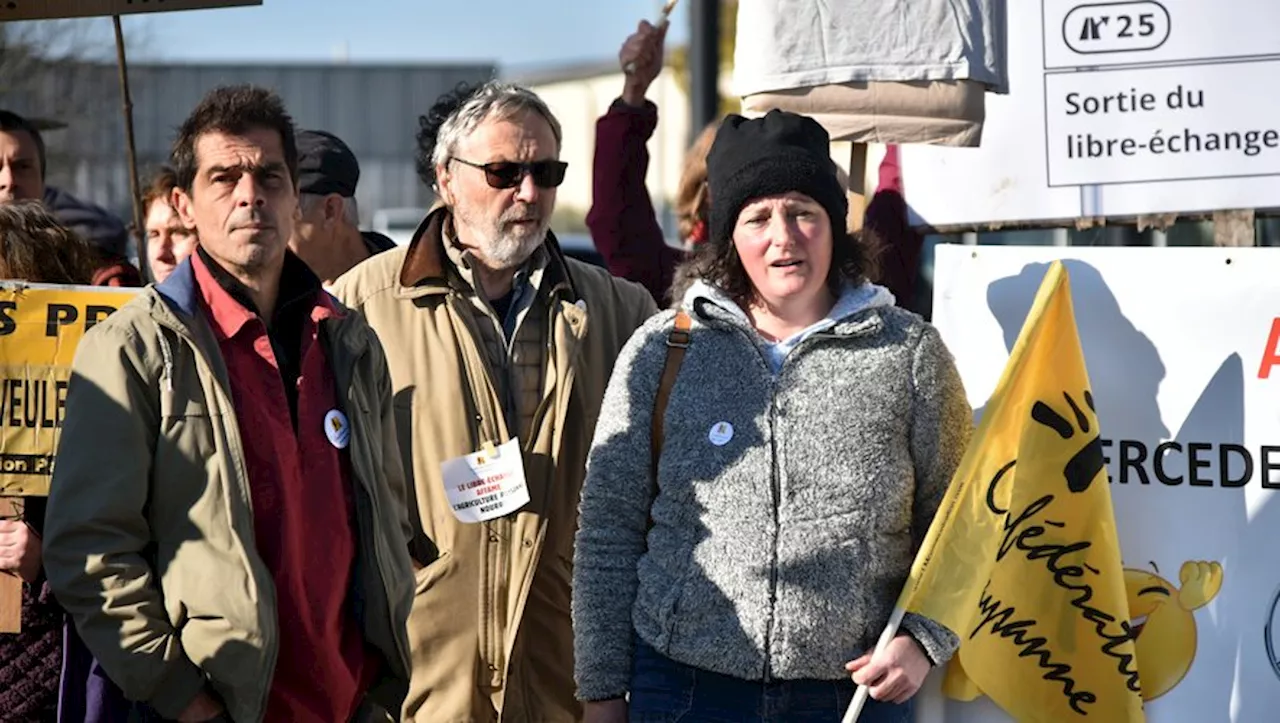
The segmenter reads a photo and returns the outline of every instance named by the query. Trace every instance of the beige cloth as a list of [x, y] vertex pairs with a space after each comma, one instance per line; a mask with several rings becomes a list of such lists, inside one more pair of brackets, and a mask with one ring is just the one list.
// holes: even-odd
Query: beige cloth
[[743, 115], [756, 116], [775, 108], [811, 116], [825, 127], [833, 141], [851, 141], [857, 143], [926, 143], [953, 146], [979, 146], [985, 115], [985, 87], [979, 82], [967, 80], [948, 81], [853, 82], [762, 93], [746, 96], [742, 101]]

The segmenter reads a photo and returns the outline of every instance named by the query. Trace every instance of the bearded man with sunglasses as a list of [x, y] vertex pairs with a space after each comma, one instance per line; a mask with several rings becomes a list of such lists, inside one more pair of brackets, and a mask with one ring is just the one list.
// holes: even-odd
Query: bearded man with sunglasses
[[442, 202], [421, 222], [410, 245], [371, 258], [337, 280], [334, 293], [364, 316], [383, 340], [391, 373], [400, 446], [417, 501], [410, 511], [415, 537], [410, 546], [417, 565], [415, 600], [409, 623], [413, 675], [402, 720], [424, 723], [520, 721], [555, 723], [581, 719], [573, 678], [570, 583], [578, 501], [588, 452], [605, 387], [617, 357], [634, 330], [657, 310], [645, 288], [563, 255], [548, 227], [567, 164], [560, 162], [561, 126], [538, 95], [520, 87], [492, 82], [446, 95], [420, 121], [418, 168], [424, 182], [434, 187]]

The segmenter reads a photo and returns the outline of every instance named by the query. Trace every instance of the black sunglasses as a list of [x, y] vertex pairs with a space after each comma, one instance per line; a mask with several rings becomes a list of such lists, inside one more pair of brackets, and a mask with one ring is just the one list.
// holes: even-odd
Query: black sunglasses
[[454, 157], [453, 159], [465, 165], [484, 171], [487, 184], [494, 189], [508, 189], [517, 187], [521, 182], [525, 174], [529, 174], [539, 188], [556, 188], [563, 182], [568, 164], [562, 161], [550, 160], [522, 163], [503, 161], [481, 164]]

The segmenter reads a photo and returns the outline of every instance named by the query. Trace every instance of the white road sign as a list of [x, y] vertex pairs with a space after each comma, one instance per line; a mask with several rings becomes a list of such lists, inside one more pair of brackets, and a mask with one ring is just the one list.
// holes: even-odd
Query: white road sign
[[1008, 57], [1011, 85], [1009, 96], [987, 96], [987, 120], [981, 149], [906, 146], [903, 153], [904, 183], [917, 222], [936, 226], [1215, 210], [1280, 206], [1280, 134], [1280, 97], [1271, 91], [1280, 72], [1280, 4], [1272, 0], [1144, 0], [1133, 2], [1084, 2], [1074, 0], [1008, 3]]

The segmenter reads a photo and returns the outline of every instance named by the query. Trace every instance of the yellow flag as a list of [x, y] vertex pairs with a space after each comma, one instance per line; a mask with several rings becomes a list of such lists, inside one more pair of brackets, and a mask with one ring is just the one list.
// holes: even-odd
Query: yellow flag
[[949, 695], [967, 700], [984, 693], [1020, 723], [1062, 723], [1078, 720], [1124, 723], [1143, 720], [1142, 702], [1117, 535], [1096, 414], [1075, 321], [1068, 275], [1061, 262], [1055, 262], [1047, 273], [1005, 369], [914, 564], [899, 606], [944, 624], [960, 636], [961, 646], [943, 685]]

